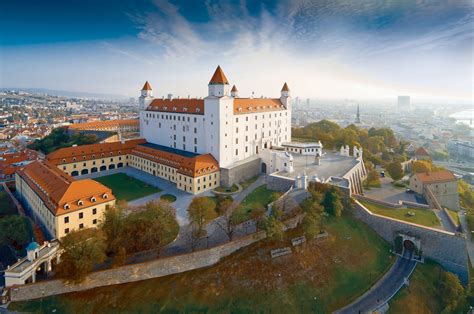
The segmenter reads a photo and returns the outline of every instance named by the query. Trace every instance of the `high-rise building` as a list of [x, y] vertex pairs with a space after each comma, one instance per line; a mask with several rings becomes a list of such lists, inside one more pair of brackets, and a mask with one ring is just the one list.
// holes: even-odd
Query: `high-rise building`
[[357, 106], [357, 111], [355, 123], [359, 124], [361, 123], [360, 116], [359, 103]]

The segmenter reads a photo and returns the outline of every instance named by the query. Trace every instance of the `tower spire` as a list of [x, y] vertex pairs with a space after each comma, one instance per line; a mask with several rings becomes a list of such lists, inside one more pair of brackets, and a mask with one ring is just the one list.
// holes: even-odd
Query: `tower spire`
[[359, 104], [357, 104], [357, 110], [356, 119], [355, 123], [361, 124], [359, 123], [361, 123], [360, 119], [360, 115]]
[[209, 85], [223, 84], [228, 85], [229, 83], [225, 75], [220, 66], [221, 65], [218, 65], [209, 83]]

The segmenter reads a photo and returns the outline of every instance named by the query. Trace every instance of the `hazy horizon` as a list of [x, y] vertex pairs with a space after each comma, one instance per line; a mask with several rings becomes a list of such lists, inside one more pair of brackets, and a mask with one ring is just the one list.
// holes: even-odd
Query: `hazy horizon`
[[356, 4], [351, 1], [288, 1], [236, 2], [222, 1], [194, 4], [184, 1], [141, 1], [113, 3], [87, 0], [65, 3], [60, 1], [8, 3], [0, 15], [0, 25], [5, 31], [0, 42], [0, 87], [33, 88], [120, 95], [135, 98], [146, 79], [151, 84], [157, 97], [171, 93], [182, 97], [207, 95], [207, 84], [216, 66], [220, 64], [231, 84], [236, 84], [241, 96], [278, 96], [283, 82], [287, 81], [294, 96], [317, 99], [394, 99], [399, 95], [410, 95], [412, 99], [466, 103], [473, 102], [473, 6], [471, 1], [419, 1], [415, 4], [399, 1], [364, 1]]

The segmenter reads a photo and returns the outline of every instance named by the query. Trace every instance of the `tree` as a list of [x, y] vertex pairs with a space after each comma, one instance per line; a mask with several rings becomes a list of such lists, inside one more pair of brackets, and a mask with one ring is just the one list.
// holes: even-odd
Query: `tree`
[[10, 215], [0, 218], [0, 245], [12, 245], [16, 247], [23, 246], [30, 242], [32, 234], [32, 229], [31, 222], [26, 217], [15, 215]]
[[209, 197], [195, 197], [192, 201], [188, 208], [188, 215], [191, 222], [196, 224], [198, 233], [202, 235], [204, 223], [209, 220], [215, 217], [216, 213], [215, 211], [216, 205]]
[[122, 234], [120, 237], [127, 252], [135, 252], [156, 249], [158, 254], [161, 248], [175, 238], [178, 226], [174, 217], [174, 209], [167, 201], [156, 201], [147, 203], [139, 212], [133, 213], [125, 218]]
[[64, 251], [61, 255], [61, 260], [57, 267], [57, 273], [59, 277], [74, 283], [78, 283], [82, 281], [88, 273], [92, 271], [94, 266], [104, 261], [106, 257], [105, 252], [106, 245], [105, 242], [105, 237], [100, 229], [92, 228], [77, 231], [73, 231], [62, 238], [60, 248]]
[[326, 212], [331, 215], [338, 217], [342, 215], [343, 207], [340, 197], [337, 192], [334, 188], [332, 188], [325, 193], [325, 196], [322, 205], [323, 205]]
[[250, 212], [251, 220], [252, 218], [255, 222], [256, 228], [258, 232], [258, 230], [260, 225], [261, 225], [266, 213], [266, 208], [261, 203], [257, 202], [256, 202], [252, 205], [251, 214]]
[[373, 168], [368, 171], [367, 179], [365, 181], [366, 188], [373, 187], [380, 187], [380, 180], [378, 172]]
[[117, 207], [108, 207], [105, 212], [101, 225], [101, 229], [103, 230], [106, 240], [107, 248], [107, 252], [111, 254], [116, 254], [123, 245], [122, 241], [122, 237], [124, 226], [124, 217], [123, 212], [121, 207], [115, 206]]
[[456, 310], [463, 300], [465, 296], [465, 291], [459, 280], [457, 276], [449, 272], [443, 271], [441, 275], [440, 285], [439, 290], [439, 295], [442, 301], [444, 308], [442, 313], [451, 313], [456, 312]]
[[270, 216], [263, 220], [262, 225], [262, 229], [266, 231], [267, 238], [269, 239], [278, 240], [282, 240], [284, 237], [284, 224], [275, 217], [274, 216]]
[[236, 211], [237, 206], [238, 208], [238, 203], [228, 199], [222, 201], [219, 207], [220, 207], [221, 216], [216, 219], [215, 222], [226, 234], [230, 241], [232, 241], [232, 237], [235, 231], [238, 221], [238, 217]]
[[432, 166], [431, 162], [422, 160], [416, 160], [418, 161], [414, 161], [412, 165], [412, 171], [415, 173], [419, 173], [428, 172], [432, 171]]
[[400, 162], [395, 161], [390, 163], [389, 163], [386, 168], [386, 169], [393, 180], [400, 180], [403, 176], [403, 170]]
[[306, 214], [302, 222], [302, 226], [306, 234], [309, 238], [313, 238], [319, 233], [320, 229], [322, 214], [324, 209], [318, 202], [313, 200], [306, 208]]

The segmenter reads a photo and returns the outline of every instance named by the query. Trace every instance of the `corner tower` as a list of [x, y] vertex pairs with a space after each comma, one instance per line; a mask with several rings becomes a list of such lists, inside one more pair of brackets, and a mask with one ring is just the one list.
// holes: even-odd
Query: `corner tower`
[[229, 96], [230, 92], [230, 86], [228, 81], [225, 75], [220, 66], [218, 66], [215, 71], [208, 85], [209, 96], [219, 97], [228, 96]]
[[140, 94], [139, 100], [140, 110], [145, 110], [152, 101], [153, 99], [153, 95], [151, 85], [146, 81], [141, 91], [141, 96]]

